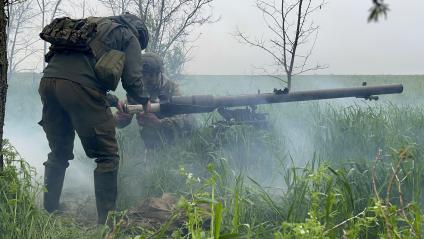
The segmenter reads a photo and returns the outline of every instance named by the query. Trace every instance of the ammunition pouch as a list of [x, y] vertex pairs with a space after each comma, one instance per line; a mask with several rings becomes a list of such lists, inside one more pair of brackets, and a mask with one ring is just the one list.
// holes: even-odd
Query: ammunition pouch
[[124, 66], [125, 60], [125, 53], [121, 51], [111, 49], [107, 53], [103, 54], [97, 62], [95, 66], [95, 71], [97, 78], [101, 80], [102, 84], [106, 89], [114, 91], [117, 87], [121, 77]]

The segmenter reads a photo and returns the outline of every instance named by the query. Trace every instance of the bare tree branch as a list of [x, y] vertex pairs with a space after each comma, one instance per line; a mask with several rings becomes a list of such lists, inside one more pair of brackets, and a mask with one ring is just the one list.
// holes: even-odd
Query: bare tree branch
[[[41, 31], [44, 27], [47, 19], [53, 20], [56, 14], [59, 10], [60, 5], [62, 2], [62, 0], [36, 0], [39, 10], [39, 12], [41, 16]], [[43, 43], [43, 55], [45, 55], [47, 51], [47, 43], [45, 40]], [[45, 67], [45, 63], [43, 60], [43, 70]], [[49, 17], [49, 13], [50, 15], [51, 13], [50, 18]]]
[[99, 2], [112, 11], [112, 13], [114, 16], [122, 14], [129, 10], [130, 4], [133, 1], [131, 0], [98, 0]]
[[[277, 72], [284, 72], [286, 76], [287, 88], [291, 90], [292, 84], [292, 76], [312, 71], [327, 68], [318, 64], [314, 66], [308, 66], [309, 60], [316, 43], [319, 27], [315, 25], [311, 19], [314, 12], [322, 8], [325, 3], [320, 0], [281, 0], [279, 5], [262, 0], [256, 0], [256, 6], [262, 13], [266, 28], [271, 35], [267, 41], [250, 39], [247, 35], [238, 31], [236, 35], [242, 43], [258, 48], [262, 50], [272, 57], [272, 59], [276, 62]], [[311, 43], [312, 34], [316, 34], [314, 39]], [[315, 1], [319, 2], [316, 5]]]
[[10, 19], [7, 39], [8, 43], [8, 62], [9, 60], [8, 77], [9, 79], [13, 79], [13, 74], [18, 68], [30, 55], [26, 55], [31, 48], [31, 56], [35, 49], [33, 45], [40, 40], [33, 37], [32, 29], [29, 24], [31, 24], [33, 19], [40, 14], [33, 8], [33, 0], [29, 0], [27, 1], [21, 2], [10, 5], [11, 13]]
[[[164, 58], [166, 67], [170, 63], [177, 64], [175, 59], [171, 59], [174, 57], [180, 61], [179, 66], [171, 67], [167, 70], [174, 69], [181, 69], [187, 59], [183, 61], [183, 56], [187, 57], [191, 48], [185, 46], [190, 42], [192, 38], [197, 39], [196, 35], [192, 34], [194, 27], [213, 22], [212, 13], [205, 13], [204, 10], [211, 7], [211, 3], [215, 0], [98, 0], [105, 6], [111, 10], [114, 15], [119, 14], [117, 10], [118, 6], [125, 5], [126, 10], [132, 10], [138, 14], [145, 21], [150, 33], [150, 38], [148, 47], [146, 51], [157, 53]], [[167, 72], [174, 76], [180, 72]], [[188, 51], [183, 53], [180, 50]]]
[[[175, 64], [177, 62], [171, 58], [175, 57], [181, 60], [180, 65], [184, 65], [185, 61], [181, 56], [188, 56], [190, 48], [185, 45], [195, 40], [192, 39], [197, 39], [199, 35], [193, 35], [194, 28], [201, 25], [214, 22], [211, 12], [204, 12], [210, 7], [213, 0], [161, 0], [157, 1], [145, 0], [134, 0], [138, 14], [145, 19], [151, 35], [149, 46], [146, 50], [157, 53], [162, 56], [167, 64], [171, 63]], [[171, 67], [167, 70], [176, 69], [181, 69], [181, 67]], [[179, 72], [167, 72], [174, 76]], [[188, 52], [183, 53], [179, 50], [184, 50]]]

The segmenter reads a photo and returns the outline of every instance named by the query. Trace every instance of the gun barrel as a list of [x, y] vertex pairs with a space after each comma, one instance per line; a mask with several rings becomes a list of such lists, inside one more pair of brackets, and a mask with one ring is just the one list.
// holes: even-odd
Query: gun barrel
[[[175, 114], [180, 114], [201, 113], [210, 112], [217, 108], [224, 107], [231, 107], [266, 104], [291, 102], [329, 99], [354, 97], [358, 98], [371, 99], [372, 96], [386, 94], [394, 94], [403, 92], [403, 85], [399, 84], [390, 84], [392, 85], [366, 86], [346, 88], [341, 88], [314, 90], [292, 92], [285, 94], [268, 93], [227, 96], [198, 95], [188, 96], [175, 96], [170, 99], [170, 102], [157, 106], [153, 112], [168, 112], [170, 115]], [[135, 110], [131, 112], [140, 112], [140, 107], [139, 110]], [[133, 108], [136, 109], [135, 105]]]
[[232, 96], [221, 97], [217, 99], [218, 105], [232, 106], [251, 105], [263, 104], [278, 103], [300, 101], [321, 100], [325, 99], [344, 98], [352, 97], [368, 99], [370, 96], [388, 94], [401, 93], [403, 90], [403, 86], [399, 84], [397, 85], [369, 86], [346, 88], [324, 89], [320, 90], [302, 91], [293, 92], [286, 94], [275, 94], [271, 93], [252, 95], [248, 95], [236, 97]]
[[300, 101], [318, 100], [338, 98], [356, 97], [357, 98], [368, 98], [373, 95], [390, 94], [401, 93], [404, 87], [400, 84], [392, 84], [394, 85], [371, 86], [367, 86], [347, 88], [340, 88], [292, 92], [285, 94], [266, 93], [260, 94], [254, 94], [230, 96], [216, 96], [216, 97], [208, 95], [180, 96], [172, 97], [171, 104], [184, 105], [189, 105], [208, 106], [217, 108], [218, 107], [232, 107], [250, 105], [277, 103]]

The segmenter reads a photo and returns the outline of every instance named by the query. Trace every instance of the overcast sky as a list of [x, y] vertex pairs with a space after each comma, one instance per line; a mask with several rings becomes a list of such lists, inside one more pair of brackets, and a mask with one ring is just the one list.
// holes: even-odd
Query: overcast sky
[[[371, 0], [328, 0], [327, 4], [314, 18], [314, 22], [321, 26], [318, 38], [313, 54], [312, 64], [318, 63], [328, 65], [327, 69], [316, 72], [318, 74], [424, 74], [424, 0], [413, 0], [405, 1], [397, 0], [385, 1], [391, 5], [387, 20], [382, 19], [377, 23], [367, 23], [368, 10], [371, 6]], [[239, 43], [237, 39], [232, 35], [238, 28], [252, 36], [261, 36], [266, 35], [261, 13], [254, 6], [254, 0], [214, 0], [214, 15], [221, 17], [221, 21], [203, 27], [199, 30], [202, 34], [199, 40], [195, 43], [197, 47], [193, 50], [191, 62], [187, 63], [185, 72], [189, 74], [245, 74], [258, 73], [255, 69], [271, 64], [271, 60], [265, 53], [259, 50]]]
[[[315, 72], [310, 72], [307, 74], [424, 74], [424, 0], [384, 0], [389, 4], [390, 8], [387, 19], [382, 19], [377, 23], [368, 23], [367, 18], [372, 4], [371, 0], [324, 0], [328, 3], [313, 16], [313, 20], [320, 28], [316, 44], [310, 60], [311, 65], [319, 64], [328, 66], [328, 68]], [[199, 39], [194, 43], [195, 47], [191, 54], [191, 61], [186, 64], [184, 73], [189, 74], [228, 75], [251, 74], [263, 74], [264, 70], [257, 70], [272, 65], [273, 61], [266, 53], [258, 49], [240, 43], [234, 34], [238, 29], [249, 36], [267, 38], [267, 33], [261, 12], [255, 7], [255, 0], [214, 0], [212, 4], [214, 17], [221, 18], [218, 22], [206, 25], [196, 29], [195, 35], [201, 34]], [[97, 0], [90, 0], [90, 4], [94, 11], [101, 15], [111, 15]], [[69, 7], [65, 9], [74, 17], [82, 17], [78, 7]], [[40, 60], [38, 54], [31, 64], [35, 64], [41, 69]], [[81, 4], [80, 0], [75, 0], [73, 4]], [[272, 73], [271, 69], [266, 73]], [[312, 0], [318, 2], [323, 0]], [[271, 2], [275, 0], [266, 0]]]

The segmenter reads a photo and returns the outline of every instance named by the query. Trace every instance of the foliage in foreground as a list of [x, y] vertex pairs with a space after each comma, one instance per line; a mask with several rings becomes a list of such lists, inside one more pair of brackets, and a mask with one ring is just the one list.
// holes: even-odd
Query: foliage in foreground
[[0, 232], [1, 238], [10, 239], [20, 239], [24, 238], [28, 239], [61, 238], [93, 238], [103, 233], [101, 229], [90, 232], [86, 232], [87, 229], [79, 226], [71, 219], [56, 215], [50, 215], [39, 208], [36, 202], [39, 195], [43, 188], [35, 182], [35, 173], [31, 167], [25, 162], [11, 145], [6, 140], [1, 151], [5, 160], [5, 165], [4, 169], [0, 171]]
[[135, 146], [136, 130], [121, 131], [120, 143], [123, 157], [120, 178], [121, 185], [120, 208], [124, 210], [136, 204], [138, 199], [148, 196], [157, 196], [164, 192], [170, 192], [179, 196], [178, 211], [183, 213], [186, 223], [180, 228], [169, 231], [173, 218], [156, 230], [128, 227], [125, 222], [125, 211], [110, 216], [111, 228], [89, 229], [61, 216], [47, 214], [34, 205], [40, 187], [31, 182], [32, 172], [8, 144], [3, 149], [7, 162], [5, 170], [1, 174], [1, 221], [11, 222], [0, 226], [0, 232], [8, 238], [180, 238], [422, 238], [422, 210], [421, 173], [423, 169], [423, 139], [424, 131], [420, 121], [424, 116], [421, 108], [405, 108], [394, 106], [376, 108], [350, 107], [340, 110], [331, 108], [312, 111], [309, 135], [313, 138], [317, 149], [314, 157], [301, 166], [289, 160], [296, 156], [289, 153], [288, 140], [265, 130], [258, 130], [248, 126], [232, 126], [221, 130], [211, 127], [204, 127], [196, 131], [191, 138], [167, 149], [151, 152], [145, 163], [139, 163], [143, 148]]
[[[420, 121], [424, 116], [421, 108], [387, 105], [378, 107], [351, 106], [342, 109], [333, 107], [309, 109], [311, 116], [304, 125], [315, 146], [314, 156], [303, 165], [298, 163], [299, 158], [290, 153], [290, 141], [272, 132], [257, 129], [247, 126], [234, 126], [222, 131], [209, 127], [200, 129], [187, 141], [152, 154], [146, 159], [148, 167], [138, 167], [131, 158], [139, 154], [133, 151], [123, 152], [126, 168], [122, 169], [123, 182], [126, 186], [120, 206], [126, 209], [137, 202], [129, 200], [134, 193], [138, 197], [157, 196], [164, 192], [171, 192], [184, 196], [186, 202], [190, 202], [192, 212], [203, 211], [196, 202], [198, 196], [202, 203], [207, 197], [210, 206], [223, 207], [216, 216], [211, 209], [213, 217], [222, 218], [221, 233], [222, 238], [369, 238], [421, 238], [421, 211], [423, 200], [421, 188], [424, 129]], [[201, 238], [202, 234], [210, 236], [213, 230], [202, 227], [187, 227], [189, 238]], [[130, 142], [134, 137], [130, 130], [123, 132], [120, 143], [134, 149], [139, 142]], [[182, 164], [190, 178], [199, 179], [197, 184], [185, 184], [177, 170]], [[205, 170], [208, 164], [215, 165], [213, 173]], [[192, 225], [197, 216], [189, 217], [186, 225]], [[283, 115], [277, 115], [285, 124], [291, 124]], [[213, 177], [214, 188], [209, 182]], [[205, 225], [201, 222], [193, 225]]]

